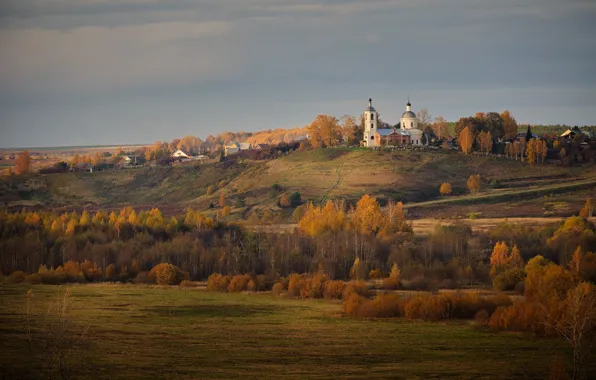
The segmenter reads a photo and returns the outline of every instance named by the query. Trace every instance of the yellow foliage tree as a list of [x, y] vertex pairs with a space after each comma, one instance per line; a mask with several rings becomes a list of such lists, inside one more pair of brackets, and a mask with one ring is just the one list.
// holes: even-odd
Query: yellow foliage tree
[[491, 269], [490, 272], [490, 276], [494, 277], [502, 271], [505, 266], [509, 263], [509, 248], [505, 242], [497, 242], [494, 247], [493, 251], [490, 258]]
[[376, 233], [381, 228], [383, 221], [383, 216], [378, 203], [375, 198], [367, 194], [365, 194], [358, 202], [351, 216], [351, 220], [354, 227], [357, 231], [363, 235], [370, 235]]
[[592, 198], [588, 198], [586, 201], [585, 205], [583, 207], [580, 211], [579, 216], [583, 218], [587, 218], [592, 217], [594, 208]]
[[472, 132], [469, 126], [466, 126], [460, 133], [458, 137], [458, 142], [462, 150], [465, 154], [467, 154], [471, 153], [474, 141], [474, 137]]
[[443, 195], [450, 195], [452, 192], [452, 187], [450, 183], [445, 182], [441, 184], [440, 189], [440, 194]]
[[479, 191], [481, 186], [481, 182], [480, 175], [476, 174], [478, 175], [472, 175], [468, 178], [467, 182], [467, 186], [471, 193], [472, 194], [473, 194]]

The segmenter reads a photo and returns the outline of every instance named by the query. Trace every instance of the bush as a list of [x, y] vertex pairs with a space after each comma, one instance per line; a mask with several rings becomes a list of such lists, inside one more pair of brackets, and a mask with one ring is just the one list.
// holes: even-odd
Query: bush
[[509, 290], [513, 290], [517, 284], [523, 281], [524, 277], [524, 270], [520, 268], [513, 268], [505, 271], [497, 275], [493, 280], [493, 287], [497, 290], [502, 291]]
[[374, 269], [369, 271], [368, 278], [373, 279], [379, 279], [383, 278], [383, 274], [381, 270], [377, 269]]
[[229, 276], [224, 276], [218, 273], [213, 273], [208, 277], [207, 286], [208, 290], [212, 291], [227, 292], [231, 280]]
[[343, 299], [349, 299], [352, 294], [356, 294], [362, 297], [368, 298], [370, 294], [369, 289], [365, 281], [353, 281], [346, 284], [344, 291], [342, 295]]
[[232, 277], [230, 281], [228, 286], [227, 291], [231, 293], [236, 292], [240, 292], [248, 289], [248, 285], [252, 280], [252, 278], [248, 275], [237, 275], [233, 277]]
[[272, 288], [272, 294], [275, 296], [279, 296], [283, 293], [285, 289], [283, 284], [278, 282], [279, 283], [274, 284]]
[[328, 281], [325, 283], [325, 287], [323, 295], [325, 299], [342, 299], [342, 295], [345, 289], [346, 285], [345, 281], [341, 281]]
[[148, 276], [150, 280], [155, 281], [156, 284], [161, 285], [176, 285], [180, 284], [182, 280], [188, 279], [188, 274], [184, 272], [179, 268], [171, 264], [167, 263], [162, 263], [153, 267], [149, 273]]

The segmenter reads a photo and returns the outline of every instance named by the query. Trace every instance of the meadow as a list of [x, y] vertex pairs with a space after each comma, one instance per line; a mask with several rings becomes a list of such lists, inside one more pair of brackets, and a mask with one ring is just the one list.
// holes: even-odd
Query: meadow
[[[362, 320], [344, 316], [339, 302], [312, 300], [293, 300], [262, 293], [221, 294], [195, 288], [130, 285], [69, 285], [72, 302], [67, 314], [78, 329], [88, 328], [81, 346], [67, 357], [73, 378], [160, 378], [164, 379], [217, 378], [312, 378], [316, 379], [335, 378], [482, 379], [545, 378], [553, 362], [564, 350], [561, 341], [536, 337], [528, 334], [495, 332], [476, 326], [471, 321], [452, 321], [445, 323], [406, 322], [402, 320]], [[45, 360], [41, 343], [29, 347], [25, 320], [26, 292], [32, 288], [31, 310], [34, 341], [41, 342], [39, 332], [49, 302], [68, 287], [1, 285], [0, 290], [0, 371], [7, 378], [44, 378]]]

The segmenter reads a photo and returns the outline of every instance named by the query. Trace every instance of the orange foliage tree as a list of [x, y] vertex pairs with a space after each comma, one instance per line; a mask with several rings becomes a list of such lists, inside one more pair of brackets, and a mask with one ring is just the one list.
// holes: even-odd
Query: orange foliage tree
[[441, 184], [440, 189], [440, 194], [443, 195], [450, 195], [452, 192], [452, 187], [450, 183], [445, 182]]
[[31, 161], [29, 153], [26, 149], [18, 155], [16, 159], [16, 173], [19, 174], [25, 174], [29, 172], [30, 170]]

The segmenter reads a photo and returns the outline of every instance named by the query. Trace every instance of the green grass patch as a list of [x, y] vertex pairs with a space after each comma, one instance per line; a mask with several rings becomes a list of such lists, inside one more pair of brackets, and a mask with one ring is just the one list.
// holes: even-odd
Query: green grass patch
[[[182, 378], [220, 379], [239, 378], [313, 378], [317, 379], [356, 378], [366, 379], [377, 378], [505, 379], [522, 377], [528, 374], [544, 375], [552, 360], [561, 350], [561, 342], [521, 334], [497, 333], [477, 328], [466, 322], [436, 323], [407, 323], [401, 320], [355, 320], [342, 315], [340, 303], [334, 302], [277, 298], [267, 294], [224, 294], [170, 287], [148, 287], [128, 285], [87, 285], [70, 287], [73, 301], [70, 316], [80, 325], [89, 325], [88, 339], [70, 363], [74, 376], [111, 379]], [[31, 350], [27, 344], [23, 317], [27, 287], [3, 285], [0, 289], [0, 348], [0, 369], [8, 377], [42, 378], [43, 356], [39, 347]], [[44, 312], [47, 303], [60, 288], [48, 286], [33, 286], [35, 311]]]

